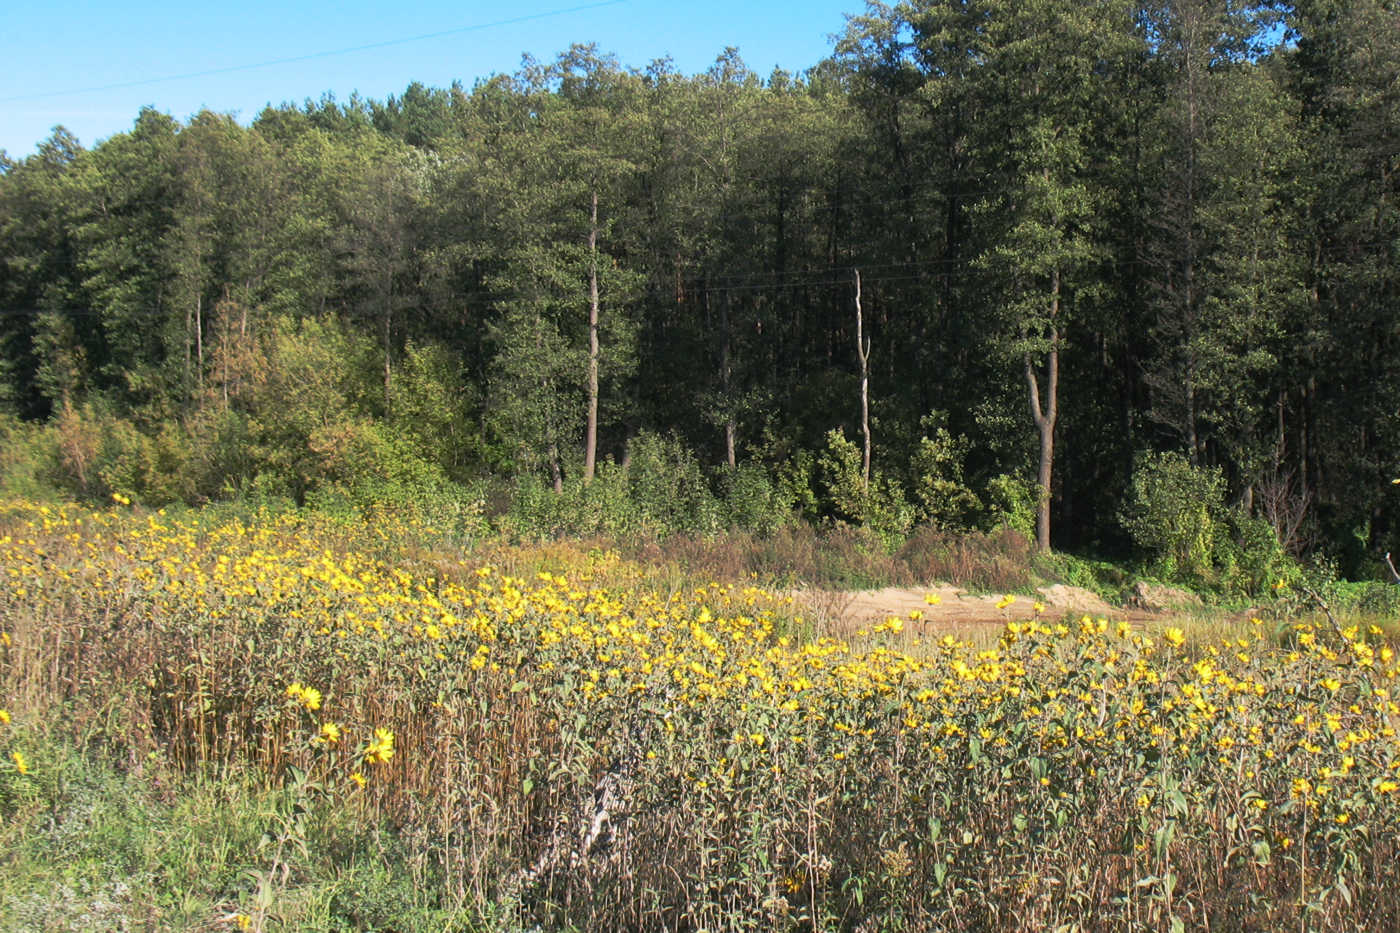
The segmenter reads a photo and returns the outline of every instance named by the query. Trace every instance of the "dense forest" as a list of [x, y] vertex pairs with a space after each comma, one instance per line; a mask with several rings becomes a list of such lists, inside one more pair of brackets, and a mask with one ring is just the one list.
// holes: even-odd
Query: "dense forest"
[[[401, 97], [270, 105], [247, 126], [207, 111], [181, 122], [152, 108], [90, 150], [61, 128], [20, 161], [0, 156], [0, 461], [10, 493], [47, 487], [92, 500], [130, 497], [151, 505], [242, 497], [395, 496], [541, 514], [553, 497], [607, 515], [603, 494], [655, 499], [677, 529], [766, 528], [794, 517], [873, 528], [887, 542], [924, 523], [956, 530], [1017, 522], [1045, 548], [1122, 556], [1153, 549], [1154, 525], [1182, 509], [1240, 541], [1264, 532], [1293, 555], [1326, 554], [1353, 576], [1384, 571], [1381, 555], [1400, 542], [1400, 230], [1400, 5], [1393, 0], [1302, 0], [1291, 4], [1196, 0], [912, 0], [853, 15], [829, 58], [800, 74], [755, 75], [731, 48], [705, 74], [681, 75], [664, 59], [635, 69], [588, 45], [465, 88], [409, 85]], [[1178, 554], [1177, 570], [1204, 556], [1200, 542]]]

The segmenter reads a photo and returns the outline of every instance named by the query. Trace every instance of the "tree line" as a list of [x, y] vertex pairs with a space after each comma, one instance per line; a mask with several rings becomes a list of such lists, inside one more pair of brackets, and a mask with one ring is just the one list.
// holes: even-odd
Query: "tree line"
[[22, 160], [0, 157], [0, 392], [12, 451], [43, 424], [59, 472], [78, 493], [193, 501], [262, 490], [300, 499], [373, 463], [380, 477], [465, 484], [491, 476], [563, 491], [625, 464], [638, 437], [695, 460], [718, 486], [748, 471], [791, 512], [905, 530], [920, 520], [960, 528], [1019, 511], [1044, 547], [1120, 552], [1133, 543], [1123, 507], [1165, 453], [1296, 554], [1324, 550], [1358, 573], [1392, 545], [1400, 516], [1391, 484], [1400, 434], [1400, 6], [1392, 0], [1162, 0], [910, 0], [851, 16], [830, 57], [800, 74], [756, 75], [731, 48], [704, 74], [682, 75], [665, 59], [634, 69], [588, 45], [465, 88], [410, 85], [401, 96], [269, 106], [248, 125], [205, 111], [184, 122], [145, 108], [130, 128], [87, 150], [61, 127]]

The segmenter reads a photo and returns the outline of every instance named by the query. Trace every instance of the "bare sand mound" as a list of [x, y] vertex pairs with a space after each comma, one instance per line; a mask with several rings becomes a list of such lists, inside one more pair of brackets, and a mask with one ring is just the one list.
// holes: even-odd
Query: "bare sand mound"
[[[1155, 613], [1113, 607], [1089, 590], [1059, 584], [1038, 588], [1038, 599], [1026, 596], [971, 595], [966, 590], [946, 584], [917, 589], [892, 587], [875, 590], [848, 592], [821, 590], [800, 590], [793, 593], [794, 599], [815, 615], [839, 626], [859, 627], [892, 616], [907, 618], [915, 611], [922, 613], [922, 625], [930, 629], [971, 624], [1000, 624], [1039, 615], [1057, 618], [1066, 614], [1088, 614], [1103, 618], [1144, 620], [1155, 618]], [[931, 595], [939, 598], [932, 605], [926, 598]], [[1045, 608], [1037, 613], [1036, 601]]]

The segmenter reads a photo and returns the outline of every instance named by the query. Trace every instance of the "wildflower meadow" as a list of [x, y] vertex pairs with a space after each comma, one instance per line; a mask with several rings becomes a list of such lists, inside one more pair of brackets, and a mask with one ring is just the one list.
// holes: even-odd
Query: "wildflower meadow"
[[[127, 864], [148, 890], [186, 891], [151, 907], [106, 888], [109, 928], [251, 929], [674, 930], [1375, 930], [1400, 928], [1400, 759], [1397, 755], [1397, 656], [1380, 628], [1255, 619], [1230, 636], [1031, 612], [977, 645], [931, 629], [919, 618], [891, 618], [842, 637], [802, 619], [784, 594], [731, 584], [657, 581], [608, 550], [581, 547], [492, 563], [446, 548], [423, 528], [286, 515], [106, 510], [10, 503], [0, 515], [0, 796], [11, 846], [33, 831], [57, 834], [71, 748], [172, 807], [212, 786], [252, 788], [243, 866], [208, 888], [136, 850]], [[31, 878], [3, 883], [0, 918], [13, 918], [58, 881]]]

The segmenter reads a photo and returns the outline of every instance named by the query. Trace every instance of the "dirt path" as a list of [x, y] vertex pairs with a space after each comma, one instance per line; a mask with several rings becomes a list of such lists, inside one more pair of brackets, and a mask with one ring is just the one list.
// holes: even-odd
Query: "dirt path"
[[[1166, 616], [1161, 612], [1113, 607], [1088, 590], [1056, 584], [1038, 589], [1038, 599], [1018, 594], [1009, 604], [1001, 605], [1005, 597], [997, 595], [972, 595], [959, 588], [945, 585], [916, 589], [891, 587], [877, 590], [842, 592], [819, 590], [803, 590], [792, 593], [796, 601], [837, 629], [855, 630], [893, 615], [905, 619], [906, 623], [930, 631], [969, 628], [1000, 627], [1007, 622], [1039, 615], [1054, 619], [1069, 615], [1089, 614], [1097, 618], [1143, 622], [1159, 621]], [[918, 622], [909, 622], [910, 614], [917, 611], [924, 615]], [[925, 600], [929, 594], [936, 594], [940, 599], [932, 606]], [[1045, 608], [1038, 614], [1034, 605], [1038, 600]]]

